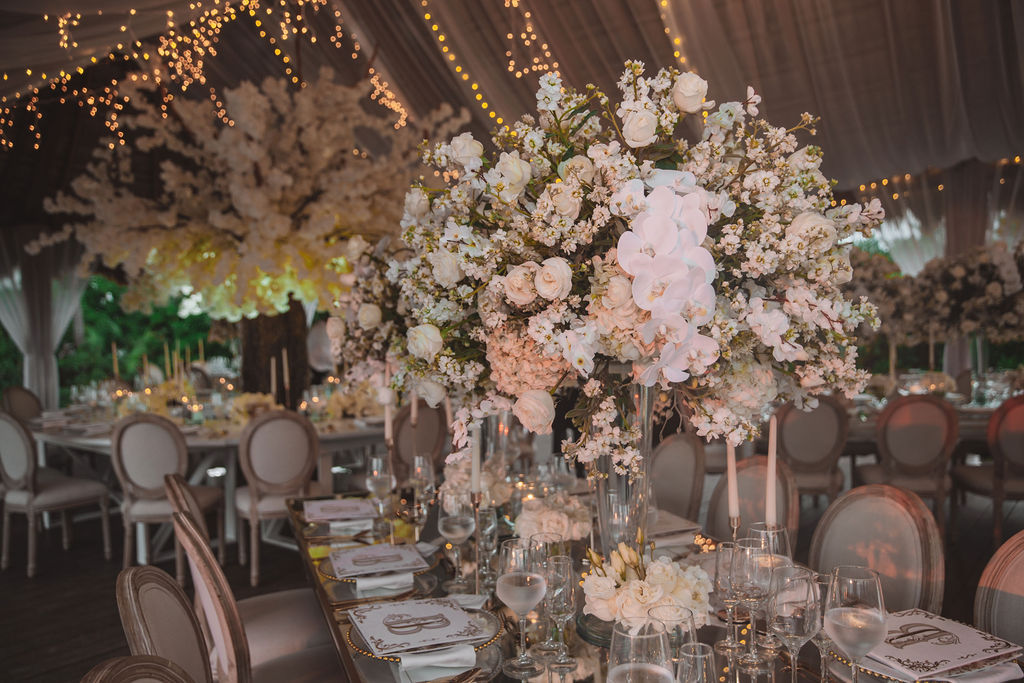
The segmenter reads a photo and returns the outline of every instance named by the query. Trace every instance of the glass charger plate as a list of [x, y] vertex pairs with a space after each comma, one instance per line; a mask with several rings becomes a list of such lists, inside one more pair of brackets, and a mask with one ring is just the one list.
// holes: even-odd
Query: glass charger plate
[[[469, 641], [464, 644], [472, 644], [476, 652], [477, 660], [475, 666], [481, 670], [472, 681], [490, 681], [499, 674], [502, 660], [500, 644], [500, 638], [503, 632], [502, 621], [490, 611], [467, 609], [466, 612], [485, 629], [483, 636], [475, 641]], [[345, 631], [345, 638], [350, 648], [362, 657], [379, 662], [390, 662], [396, 668], [400, 659], [396, 656], [381, 657], [373, 654], [357, 629], [349, 625]], [[425, 652], [449, 647], [448, 644], [415, 650], [411, 652]]]
[[335, 610], [348, 609], [352, 607], [373, 602], [394, 601], [426, 597], [432, 594], [437, 588], [438, 580], [435, 575], [428, 573], [414, 576], [414, 583], [412, 588], [402, 589], [396, 589], [392, 591], [375, 591], [370, 595], [361, 596], [356, 593], [355, 584], [347, 582], [324, 581], [323, 585], [331, 605]]
[[[354, 585], [356, 581], [356, 577], [339, 578], [334, 573], [333, 565], [329, 557], [321, 561], [317, 566], [318, 573], [323, 577], [332, 581], [348, 583]], [[430, 572], [438, 566], [439, 560], [439, 554], [435, 553], [430, 556], [423, 559], [428, 562], [428, 567], [413, 572], [414, 577]]]

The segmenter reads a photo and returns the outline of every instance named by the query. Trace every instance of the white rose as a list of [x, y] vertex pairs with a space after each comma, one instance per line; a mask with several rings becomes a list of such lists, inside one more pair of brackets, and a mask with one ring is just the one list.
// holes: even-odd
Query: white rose
[[576, 194], [575, 189], [564, 183], [556, 183], [549, 187], [548, 194], [552, 206], [557, 214], [571, 220], [575, 220], [579, 213], [583, 199]]
[[523, 393], [516, 401], [513, 407], [513, 413], [528, 431], [538, 434], [546, 434], [552, 432], [552, 422], [555, 416], [554, 404], [551, 396], [546, 390], [530, 390]]
[[432, 274], [435, 280], [443, 287], [449, 288], [453, 287], [462, 279], [464, 275], [461, 269], [458, 258], [446, 249], [442, 249], [431, 253], [426, 257], [432, 266]]
[[553, 533], [557, 534], [563, 538], [568, 540], [571, 529], [570, 521], [566, 515], [560, 511], [547, 508], [543, 508], [540, 513], [538, 520], [540, 532], [545, 533]]
[[444, 399], [446, 392], [445, 387], [435, 381], [424, 379], [420, 379], [417, 384], [417, 388], [419, 396], [424, 399], [431, 408], [436, 408]]
[[494, 169], [500, 174], [500, 181], [505, 187], [498, 193], [503, 201], [512, 201], [523, 191], [531, 179], [532, 168], [529, 162], [520, 158], [519, 151], [514, 152], [502, 152]]
[[815, 249], [820, 253], [828, 250], [835, 244], [836, 236], [836, 229], [833, 221], [825, 216], [814, 212], [805, 212], [798, 215], [786, 229], [786, 238], [792, 238], [803, 244], [809, 249]]
[[407, 348], [412, 355], [428, 361], [433, 360], [443, 347], [443, 343], [440, 331], [436, 326], [428, 323], [410, 328], [407, 333]]
[[572, 286], [572, 271], [567, 261], [560, 257], [552, 257], [543, 261], [535, 279], [536, 292], [542, 297], [549, 300], [563, 299], [570, 293]]
[[426, 194], [420, 188], [415, 188], [406, 193], [404, 208], [406, 213], [413, 218], [422, 218], [430, 209], [430, 201]]
[[652, 112], [645, 109], [640, 111], [632, 110], [626, 112], [623, 117], [622, 134], [627, 145], [633, 148], [643, 147], [653, 143], [657, 140], [657, 131], [658, 117]]
[[696, 113], [702, 109], [703, 102], [707, 94], [708, 84], [705, 80], [693, 73], [681, 73], [673, 85], [672, 92], [673, 101], [681, 112], [688, 113]]
[[617, 620], [635, 628], [640, 627], [648, 621], [648, 612], [651, 608], [660, 604], [665, 604], [665, 594], [661, 587], [651, 585], [646, 581], [637, 579], [629, 581], [626, 585], [620, 588], [613, 600], [616, 612]]
[[357, 234], [349, 240], [346, 246], [346, 257], [349, 262], [353, 262], [357, 261], [370, 245], [367, 241]]
[[559, 164], [558, 173], [562, 179], [568, 178], [570, 174], [575, 174], [580, 181], [589, 184], [593, 182], [595, 171], [594, 163], [585, 155], [577, 155]]
[[605, 621], [615, 621], [612, 602], [616, 592], [616, 584], [613, 577], [601, 576], [592, 572], [583, 578], [583, 589], [585, 597], [584, 613], [593, 615], [598, 618]]
[[382, 310], [375, 304], [369, 303], [365, 303], [360, 306], [357, 315], [357, 319], [361, 328], [365, 330], [369, 330], [379, 325], [382, 319]]
[[483, 145], [474, 139], [471, 133], [467, 132], [452, 139], [450, 144], [453, 158], [468, 170], [473, 170], [480, 167], [482, 163], [481, 160], [484, 150]]
[[603, 302], [605, 306], [610, 309], [615, 309], [632, 302], [632, 284], [630, 280], [623, 276], [617, 275], [610, 278], [603, 296]]
[[646, 207], [646, 195], [643, 181], [639, 179], [633, 179], [623, 184], [620, 188], [613, 193], [609, 201], [609, 208], [616, 216], [631, 217]]
[[531, 260], [511, 269], [506, 277], [504, 282], [506, 297], [512, 303], [518, 306], [526, 306], [535, 300], [537, 293], [534, 287], [534, 281], [540, 266]]
[[342, 341], [346, 337], [347, 329], [345, 322], [340, 318], [332, 316], [326, 320], [326, 331], [329, 338], [332, 342], [337, 341]]

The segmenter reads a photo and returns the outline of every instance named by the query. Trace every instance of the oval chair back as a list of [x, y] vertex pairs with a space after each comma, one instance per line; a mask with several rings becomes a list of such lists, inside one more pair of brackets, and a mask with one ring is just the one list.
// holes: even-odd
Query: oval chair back
[[886, 608], [890, 611], [920, 608], [937, 614], [941, 612], [944, 584], [944, 563], [942, 541], [934, 517], [919, 496], [907, 490], [887, 485], [876, 484], [858, 487], [846, 492], [827, 508], [813, 533], [809, 559], [810, 566], [820, 572], [828, 572], [838, 565], [865, 565], [879, 573], [885, 598]]
[[1012, 537], [997, 550], [984, 569], [978, 586], [974, 604], [974, 623], [979, 629], [1019, 645], [1024, 645], [1024, 550], [1024, 530]]
[[[745, 537], [751, 523], [764, 520], [767, 462], [767, 456], [755, 456], [737, 461], [737, 482], [741, 521], [738, 538]], [[799, 524], [799, 505], [797, 485], [792, 473], [784, 462], [777, 460], [776, 490], [777, 520], [786, 526], [789, 534], [791, 548], [795, 554]], [[705, 527], [710, 535], [717, 538], [731, 538], [732, 532], [729, 522], [728, 510], [727, 479], [722, 475], [711, 494]]]
[[692, 521], [697, 521], [702, 499], [705, 473], [704, 460], [704, 441], [694, 434], [681, 432], [672, 435], [662, 441], [654, 451], [651, 472], [653, 487], [658, 508]]
[[3, 391], [2, 404], [3, 411], [8, 413], [23, 421], [28, 421], [40, 417], [43, 410], [40, 399], [29, 389], [18, 386], [10, 386]]
[[176, 473], [182, 475], [186, 473], [188, 454], [186, 442], [177, 426], [167, 418], [147, 413], [138, 413], [122, 419], [116, 424], [112, 438], [112, 459], [115, 472], [128, 502], [134, 499], [163, 499], [166, 495], [164, 480], [165, 475]]
[[127, 568], [119, 574], [117, 582], [117, 602], [122, 624], [132, 655], [152, 655], [168, 659], [180, 665], [196, 683], [213, 683], [209, 655], [199, 623], [186, 595], [174, 579], [156, 567], [144, 566]]
[[446, 423], [445, 412], [442, 408], [432, 408], [422, 399], [418, 399], [418, 412], [416, 426], [411, 423], [411, 405], [406, 405], [398, 410], [393, 423], [396, 455], [400, 461], [397, 465], [411, 471], [415, 455], [427, 454], [436, 468], [440, 466], [446, 440], [448, 436], [448, 427]]
[[177, 473], [165, 475], [165, 492], [174, 512], [191, 515], [204, 538], [208, 543], [211, 537], [205, 521], [205, 517], [195, 497], [190, 490], [183, 476]]
[[27, 427], [17, 418], [10, 413], [0, 413], [0, 475], [3, 485], [8, 491], [25, 490], [34, 493], [36, 463], [34, 441]]
[[802, 410], [790, 403], [782, 406], [776, 412], [778, 423], [778, 455], [795, 472], [827, 472], [835, 469], [849, 431], [849, 417], [844, 405], [831, 396], [818, 396], [818, 406], [810, 410]]
[[305, 493], [319, 458], [319, 438], [315, 429], [308, 419], [296, 412], [287, 410], [273, 410], [262, 413], [248, 422], [242, 432], [239, 447], [239, 461], [249, 487], [257, 494], [249, 496], [254, 514], [259, 495], [274, 494]]
[[989, 450], [996, 466], [995, 481], [1002, 481], [1009, 477], [1024, 477], [1024, 395], [1019, 395], [1004, 401], [989, 420], [987, 431]]
[[944, 474], [958, 438], [958, 418], [955, 410], [949, 402], [932, 395], [898, 396], [888, 402], [878, 419], [876, 440], [882, 463], [889, 471], [908, 475]]

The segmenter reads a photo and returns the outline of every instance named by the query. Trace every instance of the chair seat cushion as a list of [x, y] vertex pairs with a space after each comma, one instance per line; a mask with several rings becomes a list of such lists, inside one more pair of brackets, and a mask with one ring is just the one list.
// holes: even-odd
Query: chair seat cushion
[[339, 656], [334, 645], [330, 644], [298, 652], [266, 662], [258, 666], [253, 666], [253, 683], [327, 683], [332, 682], [347, 683], [348, 679], [340, 664]]
[[321, 609], [312, 590], [303, 588], [274, 592], [240, 600], [238, 607], [249, 645], [251, 662], [254, 667], [268, 661], [317, 646], [333, 643]]
[[844, 481], [844, 476], [841, 471], [837, 470], [830, 472], [825, 471], [819, 472], [806, 472], [794, 471], [793, 474], [797, 484], [798, 489], [801, 494], [805, 494], [821, 492], [827, 492], [832, 489], [837, 491], [842, 489]]
[[[301, 493], [297, 491], [289, 494], [265, 494], [257, 503], [257, 511], [260, 518], [279, 517], [287, 516], [286, 500]], [[250, 515], [250, 488], [246, 486], [236, 489], [235, 505], [236, 509], [244, 518], [248, 519]]]
[[26, 490], [9, 490], [4, 495], [5, 504], [17, 509], [26, 509], [30, 506], [36, 510], [52, 509], [96, 502], [108, 494], [108, 489], [103, 483], [89, 479], [68, 477], [52, 470], [46, 471], [40, 470], [36, 478], [34, 495]]
[[[171, 518], [173, 511], [170, 501], [166, 498], [158, 499], [140, 499], [132, 501], [129, 505], [122, 504], [122, 513], [136, 521], [165, 521]], [[218, 487], [195, 485], [189, 487], [190, 492], [194, 495], [201, 510], [207, 511], [215, 507], [223, 498], [223, 491]]]
[[[981, 465], [958, 465], [953, 468], [953, 478], [965, 488], [971, 491], [991, 495], [994, 490], [994, 467], [991, 463]], [[1024, 478], [1016, 478], [1012, 477], [1004, 480], [1004, 491], [1007, 498], [1024, 498]]]
[[[935, 492], [936, 488], [936, 477], [929, 475], [912, 475], [889, 472], [882, 464], [870, 464], [856, 467], [856, 471], [864, 484], [886, 484], [905, 489], [926, 497]], [[947, 492], [951, 489], [952, 481], [950, 474], [945, 474], [943, 487]]]

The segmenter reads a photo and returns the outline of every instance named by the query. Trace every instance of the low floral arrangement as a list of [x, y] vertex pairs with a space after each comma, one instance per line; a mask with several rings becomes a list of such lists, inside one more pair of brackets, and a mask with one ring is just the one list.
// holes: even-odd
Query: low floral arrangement
[[[706, 623], [709, 610], [709, 595], [712, 590], [712, 582], [707, 573], [699, 566], [681, 567], [678, 563], [665, 559], [647, 560], [644, 553], [620, 542], [617, 550], [612, 550], [607, 561], [588, 548], [587, 552], [592, 568], [582, 581], [585, 598], [584, 612], [605, 621], [617, 621], [637, 630], [649, 621], [648, 612], [651, 608], [663, 605], [671, 605], [689, 608], [693, 613], [695, 626], [699, 627]], [[638, 547], [647, 550], [640, 535]], [[649, 548], [653, 554], [654, 546], [651, 542]]]
[[326, 411], [329, 417], [336, 419], [347, 417], [363, 417], [381, 415], [382, 407], [378, 400], [379, 388], [373, 381], [367, 379], [346, 388], [338, 389], [332, 392], [326, 403]]
[[231, 404], [229, 418], [232, 423], [242, 425], [258, 415], [264, 412], [281, 408], [270, 394], [258, 393], [242, 393], [235, 396]]
[[[511, 498], [514, 486], [505, 479], [506, 469], [506, 462], [503, 455], [496, 454], [482, 463], [480, 472], [481, 488], [484, 504], [494, 507], [499, 507], [507, 503]], [[439, 489], [439, 494], [443, 497], [447, 492], [464, 493], [470, 491], [471, 477], [471, 463], [469, 459], [463, 459], [458, 461], [446, 464], [444, 471], [444, 480]]]
[[545, 532], [556, 533], [566, 540], [580, 540], [588, 537], [592, 528], [592, 513], [590, 508], [582, 504], [578, 496], [573, 496], [562, 491], [543, 498], [538, 498], [523, 501], [521, 513], [515, 519], [516, 534], [523, 538], [528, 538], [536, 534]]

